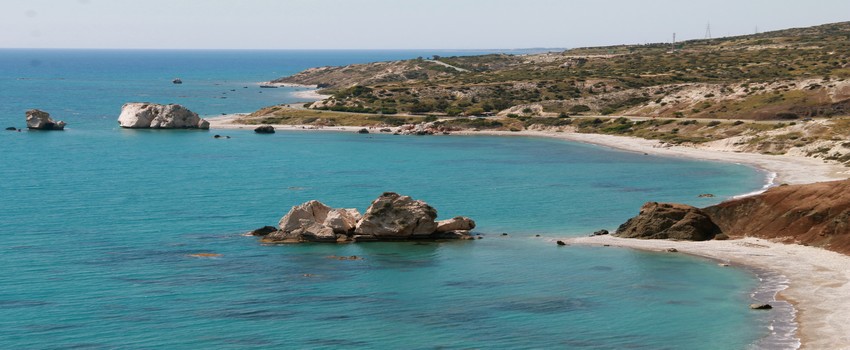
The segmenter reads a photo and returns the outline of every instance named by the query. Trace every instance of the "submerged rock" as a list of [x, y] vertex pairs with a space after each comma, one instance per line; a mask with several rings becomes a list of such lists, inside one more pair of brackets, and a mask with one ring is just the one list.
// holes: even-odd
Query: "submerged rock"
[[713, 223], [711, 219], [698, 208], [682, 204], [649, 202], [644, 204], [637, 216], [630, 219], [618, 228], [615, 235], [619, 237], [630, 238], [657, 239], [670, 239], [700, 241], [712, 239], [715, 235], [721, 232], [719, 227]]
[[[51, 118], [50, 117], [49, 113], [37, 109], [33, 109], [26, 112], [26, 123], [28, 129], [37, 130], [63, 130], [66, 125], [65, 121], [56, 121]], [[8, 127], [7, 130], [11, 130]]]
[[122, 108], [121, 114], [118, 119], [119, 125], [124, 128], [188, 129], [209, 129], [209, 122], [199, 117], [198, 114], [191, 111], [180, 105], [174, 104], [165, 105], [148, 103], [127, 103]]

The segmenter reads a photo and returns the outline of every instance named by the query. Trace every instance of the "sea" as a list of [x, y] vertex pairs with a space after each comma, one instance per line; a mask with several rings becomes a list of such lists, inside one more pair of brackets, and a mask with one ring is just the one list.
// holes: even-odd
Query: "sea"
[[[292, 94], [304, 88], [261, 89], [258, 84], [311, 67], [422, 57], [480, 54], [494, 51], [283, 51], [51, 50], [5, 49], [0, 50], [0, 127], [24, 128], [0, 134], [0, 349], [271, 349], [734, 349], [794, 347], [776, 340], [776, 313], [752, 312], [747, 305], [773, 296], [762, 273], [691, 256], [607, 247], [556, 246], [556, 239], [615, 229], [648, 201], [674, 201], [703, 207], [763, 187], [768, 174], [744, 165], [666, 158], [559, 140], [523, 137], [465, 136], [418, 137], [334, 132], [285, 131], [263, 136], [247, 130], [124, 130], [116, 122], [124, 102], [178, 103], [206, 117], [252, 111], [275, 104], [301, 102]], [[266, 245], [243, 233], [265, 225], [274, 225], [292, 206], [314, 199], [335, 207], [365, 208], [386, 190], [406, 194], [435, 206], [441, 219], [462, 215], [474, 218], [481, 241]], [[25, 112], [36, 107], [69, 124], [65, 131], [42, 132], [25, 130]], [[341, 260], [336, 257], [354, 255], [359, 260]]]

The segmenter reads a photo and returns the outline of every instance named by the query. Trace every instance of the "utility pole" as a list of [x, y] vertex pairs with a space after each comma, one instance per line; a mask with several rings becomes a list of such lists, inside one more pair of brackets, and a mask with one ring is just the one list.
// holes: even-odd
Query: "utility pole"
[[675, 52], [676, 50], [676, 34], [674, 31], [673, 36], [673, 38], [671, 46], [671, 52]]

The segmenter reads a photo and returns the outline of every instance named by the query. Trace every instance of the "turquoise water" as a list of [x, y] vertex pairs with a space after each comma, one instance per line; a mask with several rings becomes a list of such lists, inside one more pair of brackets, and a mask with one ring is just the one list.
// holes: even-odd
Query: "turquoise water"
[[[47, 104], [68, 112], [69, 129], [63, 132], [0, 132], [3, 158], [0, 167], [0, 348], [435, 348], [720, 349], [744, 348], [767, 335], [767, 319], [746, 309], [758, 282], [753, 274], [692, 257], [608, 248], [556, 247], [551, 239], [616, 227], [648, 200], [706, 204], [761, 187], [764, 175], [743, 166], [651, 157], [561, 141], [514, 137], [406, 137], [371, 134], [288, 132], [260, 136], [247, 131], [164, 131], [120, 130], [115, 123], [125, 89], [111, 89], [133, 79], [156, 100], [179, 99], [169, 85], [161, 88], [148, 68], [111, 79], [88, 81], [89, 71], [73, 65], [49, 95], [27, 91], [33, 80], [3, 79], [2, 123], [22, 126], [23, 110], [34, 104]], [[485, 239], [472, 242], [265, 246], [242, 232], [276, 222], [291, 206], [315, 198], [332, 206], [364, 208], [383, 191], [395, 191], [425, 200], [437, 208], [441, 218], [464, 214], [475, 218]], [[185, 66], [182, 78], [215, 80], [220, 70], [210, 70], [203, 57], [170, 56]], [[254, 103], [270, 105], [278, 96], [251, 102], [229, 97], [220, 112], [243, 111]], [[215, 114], [217, 109], [199, 102], [187, 107]], [[221, 253], [219, 258], [190, 258], [195, 253]], [[364, 260], [342, 261], [328, 257], [358, 255]], [[81, 90], [63, 94], [67, 84], [79, 85]], [[700, 193], [715, 193], [718, 199], [697, 199]], [[212, 133], [230, 135], [232, 139], [212, 139]], [[241, 80], [236, 67], [227, 80]], [[216, 91], [217, 84], [196, 89]], [[92, 91], [102, 86], [102, 97]]]

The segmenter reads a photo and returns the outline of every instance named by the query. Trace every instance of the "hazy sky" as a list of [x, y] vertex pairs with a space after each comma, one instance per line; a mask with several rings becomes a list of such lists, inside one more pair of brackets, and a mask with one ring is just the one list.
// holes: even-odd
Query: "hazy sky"
[[756, 26], [761, 31], [798, 27], [850, 20], [850, 0], [678, 0], [586, 0], [580, 1], [530, 0], [171, 0], [0, 0], [0, 47], [10, 48], [174, 48], [279, 49], [396, 49], [429, 48], [465, 49], [553, 47], [571, 47], [670, 41], [674, 31], [680, 39], [703, 38], [709, 21], [713, 37], [754, 33]]

